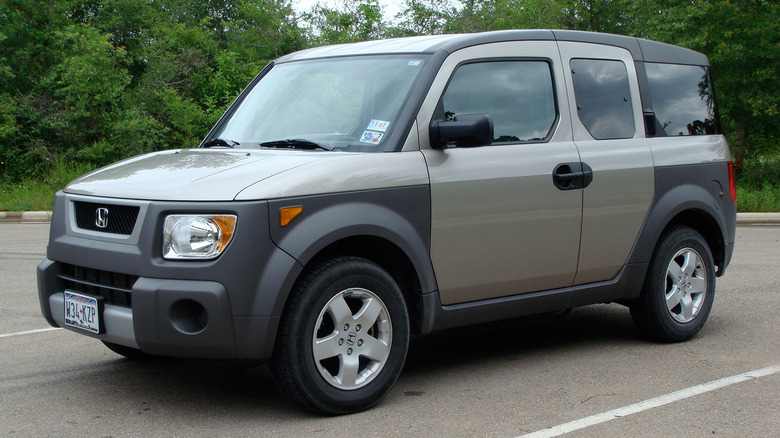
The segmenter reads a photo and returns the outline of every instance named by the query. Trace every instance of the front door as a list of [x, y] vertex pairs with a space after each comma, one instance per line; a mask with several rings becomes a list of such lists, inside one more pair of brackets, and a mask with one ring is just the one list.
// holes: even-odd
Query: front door
[[[554, 41], [502, 43], [463, 50], [451, 55], [444, 64], [430, 92], [435, 93], [437, 84], [441, 87], [434, 109], [418, 118], [420, 137], [427, 139], [429, 122], [465, 114], [485, 114], [493, 118], [494, 138], [492, 144], [469, 148], [453, 147], [431, 150], [423, 141], [422, 148], [430, 173], [432, 206], [432, 233], [431, 256], [443, 305], [452, 304], [569, 286], [573, 283], [577, 268], [582, 210], [582, 189], [565, 190], [555, 186], [552, 173], [559, 164], [580, 162], [579, 154], [573, 141], [560, 59], [549, 55], [559, 53]], [[479, 58], [471, 54], [472, 50], [479, 50]]]

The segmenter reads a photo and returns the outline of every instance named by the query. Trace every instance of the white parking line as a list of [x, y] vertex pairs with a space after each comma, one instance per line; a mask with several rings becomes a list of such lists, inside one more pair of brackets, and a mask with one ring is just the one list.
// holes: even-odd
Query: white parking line
[[545, 429], [523, 435], [516, 438], [547, 438], [556, 437], [574, 431], [622, 417], [640, 412], [721, 388], [752, 379], [766, 376], [780, 372], [780, 364], [716, 380], [657, 397], [623, 407]]
[[61, 330], [61, 328], [51, 327], [52, 328], [48, 328], [32, 330], [4, 334], [0, 334], [0, 338], [10, 337], [31, 334], [52, 331]]

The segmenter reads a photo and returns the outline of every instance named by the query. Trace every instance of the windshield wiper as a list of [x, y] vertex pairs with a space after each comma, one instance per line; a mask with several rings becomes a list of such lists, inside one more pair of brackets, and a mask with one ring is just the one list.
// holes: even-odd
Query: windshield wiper
[[333, 151], [335, 148], [333, 146], [304, 139], [285, 139], [283, 140], [277, 140], [265, 142], [259, 144], [260, 147], [271, 148], [307, 149], [321, 149], [329, 151]]
[[240, 143], [234, 140], [217, 137], [212, 139], [205, 143], [202, 147], [206, 148], [217, 147], [222, 147], [233, 148], [240, 145]]

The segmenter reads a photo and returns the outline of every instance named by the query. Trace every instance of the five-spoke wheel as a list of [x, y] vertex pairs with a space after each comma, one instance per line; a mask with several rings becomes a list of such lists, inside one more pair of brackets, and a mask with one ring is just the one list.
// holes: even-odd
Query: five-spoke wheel
[[371, 382], [382, 369], [389, 356], [392, 339], [392, 325], [387, 309], [381, 299], [371, 291], [361, 288], [351, 288], [340, 292], [329, 301], [321, 311], [316, 323], [313, 341], [313, 356], [322, 377], [336, 388], [347, 390], [357, 389]]
[[302, 406], [326, 414], [343, 414], [363, 410], [377, 403], [388, 391], [399, 375], [404, 363], [409, 341], [409, 321], [403, 294], [392, 277], [379, 266], [367, 260], [354, 257], [339, 257], [319, 265], [305, 274], [291, 295], [281, 320], [272, 367], [283, 393]]
[[667, 342], [675, 342], [690, 339], [700, 330], [707, 318], [713, 303], [715, 278], [713, 259], [707, 242], [699, 233], [689, 227], [679, 226], [667, 230], [660, 238], [651, 260], [640, 297], [630, 305], [632, 317], [640, 328], [650, 337]]
[[666, 305], [673, 319], [680, 323], [687, 323], [694, 319], [701, 309], [707, 294], [707, 282], [706, 273], [701, 256], [697, 253], [695, 249], [686, 247], [677, 252], [669, 263], [666, 273], [666, 288], [665, 295]]

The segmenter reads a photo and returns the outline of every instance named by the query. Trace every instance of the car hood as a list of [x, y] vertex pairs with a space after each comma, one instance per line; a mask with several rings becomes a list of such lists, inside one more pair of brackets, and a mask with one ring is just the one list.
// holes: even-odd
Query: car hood
[[273, 176], [321, 159], [330, 152], [194, 149], [150, 153], [116, 163], [87, 174], [69, 183], [65, 189], [65, 193], [93, 196], [154, 200], [217, 201], [233, 200], [243, 189]]

